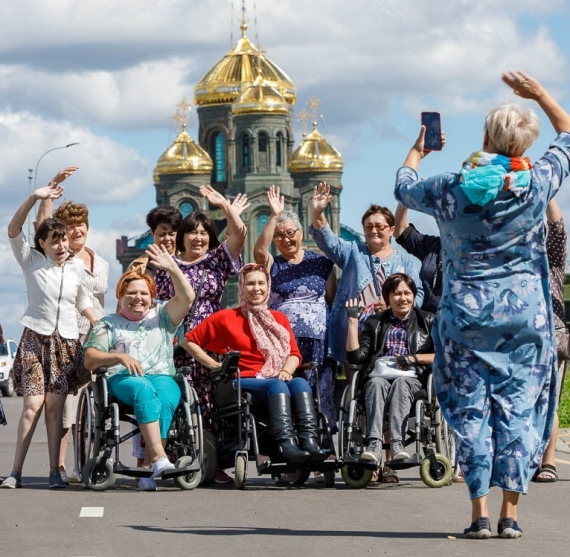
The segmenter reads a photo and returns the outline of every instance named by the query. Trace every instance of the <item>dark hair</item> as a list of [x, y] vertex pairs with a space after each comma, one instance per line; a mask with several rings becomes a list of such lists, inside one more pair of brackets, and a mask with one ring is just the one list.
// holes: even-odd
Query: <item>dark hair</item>
[[44, 249], [40, 246], [40, 241], [46, 241], [52, 231], [53, 233], [52, 237], [55, 241], [67, 236], [67, 228], [65, 224], [59, 220], [54, 218], [47, 218], [40, 224], [35, 233], [34, 238], [35, 249], [44, 255], [45, 255]]
[[412, 278], [408, 275], [404, 273], [394, 273], [387, 278], [384, 283], [382, 287], [382, 296], [385, 302], [389, 305], [389, 295], [395, 291], [401, 282], [403, 282], [409, 287], [413, 294], [415, 299], [417, 292], [417, 288]]
[[146, 216], [146, 222], [150, 229], [154, 233], [158, 226], [158, 225], [163, 224], [169, 225], [174, 231], [178, 230], [182, 219], [182, 215], [178, 209], [174, 207], [165, 205], [161, 205], [152, 209]]
[[182, 254], [184, 251], [184, 235], [194, 231], [201, 224], [209, 236], [209, 250], [217, 248], [220, 244], [215, 232], [215, 229], [212, 220], [202, 212], [193, 212], [185, 218], [182, 221], [178, 229], [176, 239], [176, 250]]
[[361, 222], [363, 227], [366, 219], [372, 215], [377, 214], [382, 214], [385, 218], [390, 227], [395, 226], [395, 219], [394, 215], [391, 210], [386, 207], [380, 206], [375, 204], [371, 204], [362, 217]]

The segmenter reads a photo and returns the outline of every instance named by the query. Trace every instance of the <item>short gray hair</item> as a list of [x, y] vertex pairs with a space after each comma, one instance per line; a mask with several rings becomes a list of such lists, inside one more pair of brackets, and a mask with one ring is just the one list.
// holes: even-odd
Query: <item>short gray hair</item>
[[514, 103], [508, 103], [497, 106], [487, 114], [485, 122], [485, 131], [488, 133], [490, 141], [499, 154], [511, 157], [514, 156], [520, 156], [529, 148], [539, 135], [540, 125], [538, 117], [534, 111], [530, 109], [525, 109], [519, 105]]
[[285, 222], [290, 221], [294, 224], [295, 227], [301, 229], [302, 227], [298, 214], [291, 210], [284, 210], [280, 215], [276, 224], [276, 227], [282, 226]]

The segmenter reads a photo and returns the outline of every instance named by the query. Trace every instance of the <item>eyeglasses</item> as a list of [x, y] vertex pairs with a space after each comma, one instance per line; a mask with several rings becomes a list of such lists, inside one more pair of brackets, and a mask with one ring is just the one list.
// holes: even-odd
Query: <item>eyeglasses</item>
[[274, 235], [273, 238], [276, 241], [283, 241], [285, 238], [292, 239], [295, 235], [300, 229], [298, 227], [297, 229], [285, 231], [284, 233], [279, 233]]
[[371, 223], [373, 224], [368, 224], [364, 225], [364, 230], [369, 231], [376, 229], [379, 231], [382, 231], [391, 226], [387, 224]]
[[268, 270], [265, 266], [260, 264], [251, 263], [243, 266], [240, 272], [245, 275], [246, 274], [250, 272], [257, 271], [264, 272], [262, 273], [268, 274]]

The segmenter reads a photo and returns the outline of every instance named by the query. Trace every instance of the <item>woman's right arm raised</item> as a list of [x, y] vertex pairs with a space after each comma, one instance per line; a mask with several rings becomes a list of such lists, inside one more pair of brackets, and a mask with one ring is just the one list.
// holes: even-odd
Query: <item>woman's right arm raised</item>
[[58, 199], [63, 195], [64, 188], [59, 184], [78, 169], [78, 167], [67, 167], [58, 173], [50, 182], [47, 186], [34, 190], [22, 204], [18, 209], [14, 215], [8, 226], [8, 236], [13, 239], [19, 235], [30, 211], [38, 200], [51, 199]]

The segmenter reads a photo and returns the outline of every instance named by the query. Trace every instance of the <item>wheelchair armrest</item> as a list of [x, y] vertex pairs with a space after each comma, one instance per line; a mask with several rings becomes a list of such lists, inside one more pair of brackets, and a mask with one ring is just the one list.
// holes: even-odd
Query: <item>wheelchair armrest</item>
[[238, 370], [238, 366], [241, 353], [237, 351], [229, 351], [225, 356], [220, 368], [215, 369], [210, 371], [215, 381], [232, 379], [237, 374]]
[[91, 372], [96, 376], [101, 376], [106, 374], [108, 370], [108, 368], [106, 367], [100, 367], [96, 369]]

